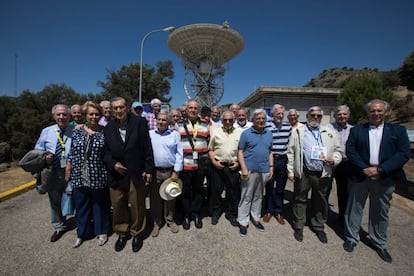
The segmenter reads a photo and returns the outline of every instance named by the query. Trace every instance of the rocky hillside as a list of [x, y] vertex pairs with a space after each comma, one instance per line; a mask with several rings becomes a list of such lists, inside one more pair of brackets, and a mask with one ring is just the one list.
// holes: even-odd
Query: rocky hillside
[[388, 71], [381, 72], [376, 69], [362, 68], [364, 69], [357, 69], [345, 67], [340, 68], [333, 68], [324, 70], [321, 74], [315, 78], [311, 79], [304, 87], [314, 87], [337, 88], [342, 88], [350, 77], [363, 73], [376, 74], [383, 82], [385, 87], [397, 87], [399, 84], [399, 78], [396, 70]]

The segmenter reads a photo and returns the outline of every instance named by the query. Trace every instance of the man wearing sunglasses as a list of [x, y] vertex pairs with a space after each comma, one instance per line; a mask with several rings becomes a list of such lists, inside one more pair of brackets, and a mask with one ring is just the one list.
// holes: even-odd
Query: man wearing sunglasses
[[321, 108], [316, 105], [308, 109], [307, 116], [307, 124], [303, 127], [294, 129], [288, 145], [288, 163], [287, 167], [288, 171], [288, 177], [294, 184], [293, 223], [295, 239], [300, 242], [303, 241], [303, 231], [306, 221], [306, 211], [308, 195], [309, 190], [312, 190], [311, 195], [311, 212], [310, 225], [320, 241], [326, 244], [328, 240], [324, 228], [328, 215], [328, 204], [326, 196], [331, 184], [332, 172], [333, 167], [340, 163], [342, 159], [341, 147], [336, 132], [329, 127], [320, 125], [323, 116], [323, 112]]

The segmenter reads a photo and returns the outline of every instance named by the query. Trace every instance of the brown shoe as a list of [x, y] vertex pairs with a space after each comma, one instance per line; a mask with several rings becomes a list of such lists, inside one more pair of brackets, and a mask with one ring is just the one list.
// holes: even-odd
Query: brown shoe
[[152, 229], [151, 236], [155, 238], [156, 237], [159, 235], [159, 230], [160, 230], [158, 225], [156, 224], [154, 224], [153, 231]]
[[63, 236], [64, 232], [65, 231], [59, 230], [61, 231], [57, 230], [53, 233], [53, 234], [50, 239], [51, 242], [55, 242], [57, 241]]
[[268, 223], [269, 222], [271, 218], [271, 214], [270, 213], [266, 213], [263, 217], [262, 220], [263, 218], [263, 222]]
[[174, 232], [174, 234], [179, 232], [179, 228], [177, 224], [173, 222], [173, 223], [168, 224], [168, 226], [170, 229], [173, 234]]
[[285, 220], [282, 214], [279, 214], [275, 215], [275, 218], [279, 224], [283, 225], [285, 224]]

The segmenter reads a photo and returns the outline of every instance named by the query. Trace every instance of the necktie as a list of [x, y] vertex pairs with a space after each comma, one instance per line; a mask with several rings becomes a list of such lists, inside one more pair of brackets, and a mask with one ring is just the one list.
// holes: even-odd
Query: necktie
[[[57, 140], [56, 147], [53, 162], [53, 167], [56, 168], [60, 168], [60, 162], [63, 149], [59, 140], [58, 138]], [[63, 140], [63, 132], [60, 128], [58, 131], [58, 132], [60, 136], [61, 140]]]

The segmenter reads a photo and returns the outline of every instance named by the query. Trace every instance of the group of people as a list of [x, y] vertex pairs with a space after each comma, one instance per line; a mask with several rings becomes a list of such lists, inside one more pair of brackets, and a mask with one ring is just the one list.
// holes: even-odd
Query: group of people
[[[368, 123], [353, 127], [348, 122], [350, 111], [346, 105], [339, 105], [334, 112], [334, 122], [322, 126], [323, 110], [317, 106], [310, 107], [306, 114], [306, 122], [300, 123], [297, 109], [287, 110], [288, 122], [284, 121], [286, 111], [284, 105], [276, 104], [272, 107], [270, 121], [264, 109], [253, 109], [250, 121], [248, 110], [235, 104], [220, 114], [219, 107], [201, 107], [196, 100], [190, 100], [184, 105], [169, 112], [161, 109], [161, 102], [158, 98], [151, 101], [152, 112], [143, 113], [142, 103], [134, 102], [129, 108], [124, 98], [114, 98], [111, 102], [103, 101], [99, 105], [90, 101], [70, 109], [61, 103], [51, 108], [56, 124], [42, 130], [35, 149], [47, 151], [45, 161], [53, 167], [54, 186], [48, 190], [51, 212], [51, 220], [55, 231], [51, 238], [52, 243], [58, 240], [67, 229], [66, 220], [61, 211], [60, 202], [68, 182], [72, 186], [76, 212], [77, 238], [73, 247], [78, 247], [86, 240], [97, 237], [99, 246], [105, 245], [112, 230], [118, 235], [114, 250], [121, 251], [131, 237], [133, 253], [139, 251], [143, 245], [143, 234], [148, 220], [145, 210], [145, 197], [147, 189], [151, 190], [152, 237], [157, 237], [165, 223], [172, 233], [179, 232], [179, 223], [185, 231], [190, 229], [192, 221], [197, 229], [203, 228], [204, 209], [211, 218], [211, 224], [217, 224], [222, 214], [233, 226], [238, 227], [240, 236], [246, 236], [250, 222], [258, 231], [265, 231], [263, 223], [269, 223], [273, 216], [280, 225], [286, 224], [284, 213], [284, 193], [287, 179], [294, 183], [292, 217], [293, 236], [298, 242], [303, 241], [303, 229], [307, 221], [306, 210], [310, 206], [310, 226], [322, 244], [329, 242], [324, 229], [328, 216], [329, 206], [328, 200], [334, 178], [337, 188], [339, 225], [343, 227], [345, 236], [344, 249], [351, 253], [358, 242], [363, 210], [366, 199], [370, 197], [369, 233], [373, 246], [384, 261], [391, 262], [391, 257], [385, 246], [390, 200], [396, 183], [404, 181], [403, 166], [411, 156], [406, 128], [385, 122], [390, 109], [389, 104], [376, 98], [365, 105]], [[180, 192], [166, 200], [159, 194], [165, 182], [174, 183]], [[77, 118], [74, 110], [82, 115]], [[308, 203], [309, 190], [312, 194]], [[70, 122], [72, 112], [74, 121]]]

